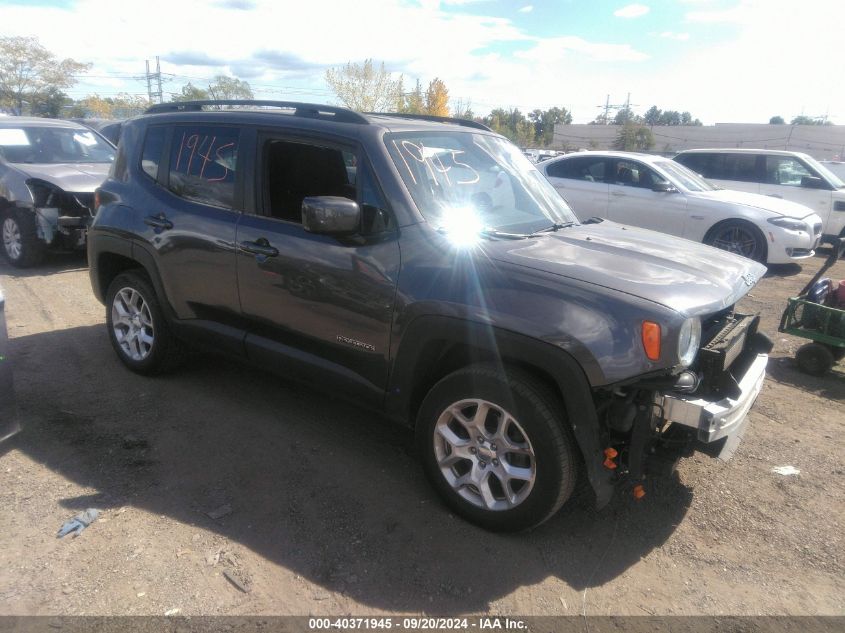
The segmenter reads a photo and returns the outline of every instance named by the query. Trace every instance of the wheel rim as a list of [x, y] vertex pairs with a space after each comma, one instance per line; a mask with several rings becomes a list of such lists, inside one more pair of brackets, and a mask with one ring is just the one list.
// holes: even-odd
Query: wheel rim
[[435, 457], [439, 469], [445, 480], [459, 496], [477, 507], [494, 511], [509, 510], [523, 503], [530, 494], [536, 480], [536, 460], [534, 451], [527, 434], [514, 417], [498, 405], [482, 399], [466, 399], [454, 403], [445, 409], [437, 421], [433, 436]]
[[19, 259], [22, 251], [22, 241], [20, 231], [16, 221], [12, 218], [6, 218], [3, 224], [2, 235], [4, 248], [8, 256], [12, 259]]
[[749, 230], [741, 226], [732, 226], [721, 231], [715, 235], [712, 245], [717, 248], [744, 256], [753, 259], [758, 255], [757, 239]]
[[149, 306], [142, 295], [135, 288], [127, 287], [122, 289], [115, 295], [112, 306], [112, 327], [115, 339], [123, 353], [134, 361], [141, 361], [147, 358], [152, 350], [154, 342], [154, 327]]

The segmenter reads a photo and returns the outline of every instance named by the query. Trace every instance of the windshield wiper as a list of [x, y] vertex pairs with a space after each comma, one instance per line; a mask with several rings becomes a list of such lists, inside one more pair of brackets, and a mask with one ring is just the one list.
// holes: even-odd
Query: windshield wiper
[[[510, 239], [516, 240], [527, 239], [531, 235], [519, 233], [511, 233], [499, 231], [491, 228], [485, 228], [477, 231], [477, 234], [483, 237], [491, 238]], [[444, 234], [448, 234], [449, 230], [445, 226], [437, 227], [437, 231]]]
[[576, 224], [576, 222], [568, 222], [564, 223], [555, 223], [548, 227], [541, 229], [530, 234], [525, 237], [533, 237], [540, 234], [550, 232], [555, 232], [562, 229], [570, 227]]

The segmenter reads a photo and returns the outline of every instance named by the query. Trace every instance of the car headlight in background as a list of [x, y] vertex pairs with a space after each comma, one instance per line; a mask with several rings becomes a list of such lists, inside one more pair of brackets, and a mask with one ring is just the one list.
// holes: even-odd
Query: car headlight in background
[[692, 317], [688, 319], [682, 324], [679, 335], [678, 344], [678, 357], [682, 365], [689, 366], [694, 360], [700, 344], [701, 338], [701, 322], [699, 318]]
[[776, 226], [790, 230], [799, 231], [807, 231], [808, 229], [807, 224], [802, 220], [784, 217], [776, 217], [774, 218], [768, 218], [767, 221]]

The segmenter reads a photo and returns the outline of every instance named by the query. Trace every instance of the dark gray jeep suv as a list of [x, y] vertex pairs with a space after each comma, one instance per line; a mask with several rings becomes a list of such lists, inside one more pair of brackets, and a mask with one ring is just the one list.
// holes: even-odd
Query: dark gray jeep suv
[[361, 114], [340, 108], [283, 102], [197, 102], [159, 105], [125, 124], [112, 172], [98, 192], [98, 209], [88, 236], [92, 289], [106, 307], [108, 334], [120, 360], [137, 373], [150, 374], [173, 368], [183, 357], [186, 342], [246, 359], [285, 376], [325, 387], [414, 428], [427, 476], [446, 502], [463, 517], [494, 530], [517, 530], [537, 525], [559, 510], [582, 476], [601, 507], [619, 485], [635, 486], [650, 472], [668, 472], [685, 452], [704, 445], [724, 456], [732, 451], [765, 376], [769, 340], [757, 332], [758, 317], [736, 313], [733, 305], [753, 287], [766, 268], [750, 260], [692, 242], [601, 220], [579, 223], [564, 201], [515, 146], [478, 123], [398, 114]]

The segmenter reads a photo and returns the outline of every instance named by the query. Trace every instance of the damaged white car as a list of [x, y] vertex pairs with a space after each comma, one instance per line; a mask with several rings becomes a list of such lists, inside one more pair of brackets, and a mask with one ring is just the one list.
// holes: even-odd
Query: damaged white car
[[73, 122], [35, 118], [9, 117], [0, 120], [0, 230], [5, 258], [14, 266], [26, 267], [38, 264], [47, 248], [84, 249], [88, 225], [93, 217], [95, 189], [105, 180], [115, 156], [115, 149], [94, 131]]

